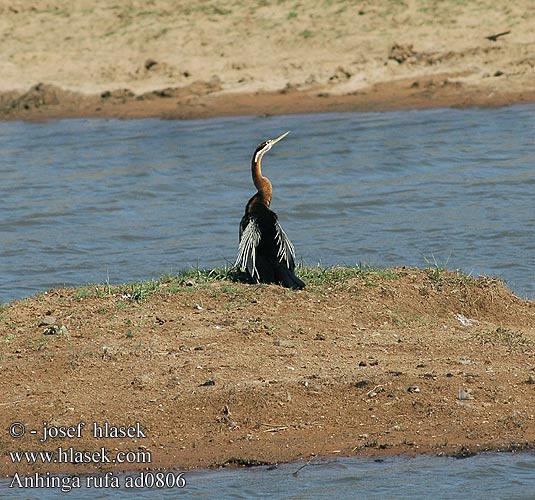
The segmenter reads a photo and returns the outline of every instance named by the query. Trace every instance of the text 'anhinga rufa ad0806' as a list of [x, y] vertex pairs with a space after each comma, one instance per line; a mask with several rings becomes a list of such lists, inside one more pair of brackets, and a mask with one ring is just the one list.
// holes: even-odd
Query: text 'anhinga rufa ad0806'
[[265, 141], [257, 146], [252, 159], [252, 176], [254, 184], [258, 191], [247, 203], [240, 225], [240, 240], [236, 265], [241, 271], [247, 273], [249, 280], [255, 283], [276, 283], [289, 288], [301, 289], [305, 287], [305, 283], [295, 275], [295, 250], [278, 221], [277, 215], [269, 208], [272, 196], [272, 185], [268, 178], [264, 177], [261, 170], [261, 161], [263, 156], [272, 146], [285, 137], [289, 131], [274, 139]]

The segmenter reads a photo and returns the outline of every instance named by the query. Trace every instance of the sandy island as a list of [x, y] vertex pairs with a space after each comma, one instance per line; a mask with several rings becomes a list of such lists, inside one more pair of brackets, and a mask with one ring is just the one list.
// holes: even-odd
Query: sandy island
[[[460, 456], [483, 450], [532, 448], [535, 443], [535, 303], [521, 300], [495, 280], [471, 278], [438, 270], [395, 269], [369, 273], [344, 271], [308, 276], [308, 288], [298, 293], [275, 286], [250, 286], [228, 281], [178, 280], [114, 289], [105, 286], [74, 290], [56, 290], [1, 307], [0, 365], [4, 374], [0, 399], [0, 427], [7, 430], [13, 422], [25, 423], [27, 434], [19, 439], [1, 434], [2, 474], [65, 471], [242, 465], [334, 455], [390, 453], [445, 453]], [[32, 3], [25, 0], [1, 0], [0, 117], [5, 120], [74, 117], [144, 117], [191, 118], [223, 115], [402, 109], [442, 106], [491, 106], [535, 101], [535, 10], [533, 2], [449, 1], [307, 2], [306, 6], [285, 1], [215, 2], [196, 0], [179, 5], [169, 0], [115, 2], [50, 0]], [[121, 451], [150, 453], [151, 463], [16, 464], [9, 451], [55, 450], [59, 447], [95, 451], [104, 446], [113, 458]], [[93, 422], [126, 427], [140, 423], [147, 436], [98, 439], [89, 434]], [[83, 435], [39, 441], [44, 422], [57, 429], [86, 424]]]
[[[223, 279], [195, 276], [117, 287], [102, 286], [55, 290], [2, 307], [1, 313], [0, 361], [5, 389], [0, 396], [0, 428], [7, 429], [14, 422], [24, 423], [28, 433], [19, 439], [1, 435], [2, 472], [68, 471], [181, 468], [260, 464], [325, 456], [426, 453], [465, 456], [484, 450], [521, 450], [535, 446], [535, 303], [518, 298], [499, 282], [436, 269], [420, 270], [401, 268], [372, 271], [338, 268], [299, 271], [308, 286], [304, 291], [292, 291], [273, 285], [254, 286]], [[138, 454], [134, 463], [35, 464], [14, 463], [9, 452], [34, 450], [57, 451], [59, 446], [64, 450], [99, 452], [104, 446], [113, 460], [120, 452]], [[142, 426], [145, 435], [93, 435], [93, 423], [101, 428], [106, 424], [116, 427]], [[70, 436], [51, 434], [52, 438], [42, 442], [44, 421], [47, 428], [66, 429], [85, 423], [83, 432]]]

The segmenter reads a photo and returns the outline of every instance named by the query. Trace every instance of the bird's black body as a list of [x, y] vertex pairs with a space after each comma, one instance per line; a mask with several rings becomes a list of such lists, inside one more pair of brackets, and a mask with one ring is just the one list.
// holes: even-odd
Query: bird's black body
[[270, 181], [262, 175], [260, 164], [262, 157], [274, 144], [287, 135], [286, 133], [278, 138], [261, 143], [256, 149], [252, 161], [252, 174], [254, 183], [258, 191], [247, 203], [240, 225], [240, 241], [236, 265], [242, 272], [246, 273], [249, 281], [253, 283], [276, 283], [289, 288], [301, 289], [305, 287], [305, 283], [295, 275], [295, 253], [294, 248], [278, 221], [277, 215], [269, 207], [271, 201], [272, 189]]
[[285, 238], [287, 242], [286, 245], [292, 245], [286, 238], [278, 221], [277, 214], [260, 201], [255, 202], [253, 197], [246, 207], [246, 211], [240, 222], [240, 241], [247, 227], [252, 224], [257, 226], [260, 234], [260, 239], [256, 247], [255, 266], [257, 274], [253, 276], [246, 270], [249, 280], [255, 283], [276, 283], [288, 288], [294, 288], [301, 289], [305, 287], [305, 283], [296, 276], [294, 258], [291, 252], [286, 256], [280, 257], [284, 252]]

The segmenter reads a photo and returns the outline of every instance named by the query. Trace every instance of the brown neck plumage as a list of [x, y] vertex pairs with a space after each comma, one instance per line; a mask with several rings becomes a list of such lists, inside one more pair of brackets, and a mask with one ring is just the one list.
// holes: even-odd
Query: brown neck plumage
[[272, 193], [272, 185], [268, 178], [262, 175], [261, 166], [261, 160], [263, 155], [260, 154], [253, 158], [252, 165], [252, 176], [255, 187], [257, 188], [260, 201], [269, 207], [271, 201]]

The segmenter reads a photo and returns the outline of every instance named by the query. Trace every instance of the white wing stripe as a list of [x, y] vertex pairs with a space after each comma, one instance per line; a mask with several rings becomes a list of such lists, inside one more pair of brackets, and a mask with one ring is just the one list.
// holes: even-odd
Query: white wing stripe
[[295, 250], [291, 242], [284, 231], [282, 227], [278, 221], [276, 221], [275, 226], [276, 232], [276, 236], [278, 248], [278, 255], [277, 255], [279, 262], [286, 261], [286, 265], [290, 268], [290, 262], [295, 260]]
[[257, 269], [256, 268], [256, 250], [261, 238], [261, 234], [258, 225], [254, 219], [250, 219], [242, 234], [238, 249], [238, 253], [235, 265], [237, 267], [243, 272], [248, 271], [250, 275], [254, 280], [259, 281], [260, 277]]

